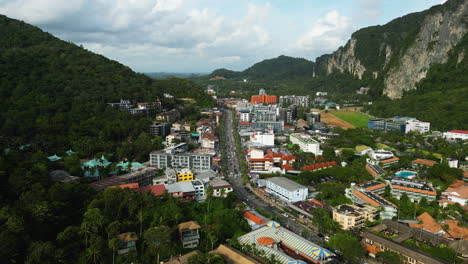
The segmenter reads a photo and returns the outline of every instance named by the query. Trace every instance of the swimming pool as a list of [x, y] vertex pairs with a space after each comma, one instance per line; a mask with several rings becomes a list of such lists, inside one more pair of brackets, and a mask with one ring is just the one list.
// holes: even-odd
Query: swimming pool
[[401, 171], [397, 173], [396, 172], [396, 176], [400, 177], [409, 178], [415, 178], [417, 174], [416, 172], [408, 171]]

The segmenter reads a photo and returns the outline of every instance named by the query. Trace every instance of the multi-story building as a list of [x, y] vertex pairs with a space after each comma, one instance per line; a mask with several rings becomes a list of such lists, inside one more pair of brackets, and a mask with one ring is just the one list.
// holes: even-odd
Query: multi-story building
[[279, 119], [280, 121], [284, 121], [285, 124], [292, 124], [297, 118], [297, 107], [296, 105], [292, 105], [285, 108], [283, 108], [279, 109]]
[[320, 112], [311, 112], [306, 114], [306, 119], [307, 123], [311, 126], [321, 121], [321, 116]]
[[430, 183], [428, 183], [412, 179], [409, 179], [401, 177], [393, 177], [389, 182], [391, 189], [391, 193], [394, 198], [400, 199], [403, 193], [406, 193], [409, 199], [414, 202], [418, 202], [423, 198], [421, 197], [426, 197], [427, 201], [432, 201], [436, 199], [437, 194], [435, 190]]
[[273, 109], [274, 110], [257, 110], [251, 113], [254, 115], [252, 117], [252, 121], [277, 121], [277, 111]]
[[156, 119], [162, 121], [171, 122], [176, 120], [180, 118], [181, 116], [180, 112], [177, 110], [175, 109], [160, 113], [156, 115]]
[[273, 129], [275, 133], [279, 133], [282, 131], [283, 123], [284, 122], [278, 121], [256, 121], [251, 123], [252, 128], [255, 129], [261, 130], [266, 129]]
[[172, 167], [175, 168], [187, 168], [195, 170], [206, 170], [211, 168], [212, 164], [212, 156], [207, 154], [187, 153], [178, 153], [162, 151], [155, 151], [150, 153], [150, 165], [155, 167], [162, 168]]
[[284, 201], [291, 203], [306, 200], [308, 196], [308, 188], [287, 178], [283, 177], [274, 177], [266, 179], [266, 192], [272, 194], [277, 197]]
[[204, 199], [205, 197], [205, 188], [203, 182], [200, 180], [193, 180], [191, 182], [195, 190], [195, 200], [199, 201]]
[[132, 105], [130, 101], [131, 100], [127, 100], [121, 99], [119, 103], [107, 103], [113, 107], [116, 107], [122, 110], [130, 112], [131, 107], [132, 109]]
[[368, 121], [368, 128], [378, 130], [384, 130], [386, 131], [391, 130], [395, 130], [399, 131], [403, 133], [407, 133], [411, 131], [417, 131], [423, 133], [429, 132], [430, 128], [430, 123], [417, 120], [417, 119], [409, 117], [395, 117], [387, 119], [381, 118], [373, 119]]
[[346, 189], [346, 196], [356, 203], [365, 203], [379, 209], [379, 214], [382, 219], [391, 219], [397, 215], [398, 207], [392, 203], [382, 197], [376, 193], [352, 185], [351, 188]]
[[399, 159], [398, 157], [394, 157], [392, 158], [384, 159], [379, 161], [378, 163], [382, 168], [386, 168], [390, 167], [395, 164], [397, 164], [399, 163]]
[[260, 132], [256, 132], [251, 134], [250, 137], [250, 141], [253, 145], [270, 146], [274, 146], [274, 135], [273, 131], [269, 131], [264, 133]]
[[452, 131], [445, 132], [443, 133], [443, 137], [446, 139], [452, 140], [459, 139], [464, 140], [468, 140], [468, 131], [460, 130], [450, 130]]
[[178, 169], [176, 170], [177, 182], [191, 181], [194, 180], [194, 175], [192, 171], [192, 170], [185, 168], [181, 169]]
[[139, 183], [139, 186], [143, 187], [144, 186], [152, 185], [152, 181], [154, 177], [158, 171], [156, 168], [150, 167], [141, 167], [139, 168], [131, 171], [131, 172], [117, 176], [122, 179], [124, 184], [131, 183]]
[[256, 173], [266, 173], [281, 172], [283, 167], [287, 164], [291, 165], [291, 164], [295, 162], [296, 157], [291, 154], [290, 152], [279, 149], [267, 149], [265, 154], [262, 149], [251, 149], [248, 153], [248, 166], [250, 171]]
[[300, 148], [302, 151], [306, 152], [313, 153], [318, 156], [323, 154], [322, 150], [320, 150], [320, 146], [319, 142], [315, 141], [310, 135], [302, 133], [295, 133], [290, 135], [290, 140], [293, 144], [297, 144]]
[[182, 244], [183, 248], [194, 248], [198, 246], [200, 237], [199, 232], [201, 228], [201, 227], [197, 222], [193, 221], [188, 221], [190, 222], [185, 222], [178, 225], [178, 229]]
[[300, 107], [306, 107], [310, 106], [310, 96], [299, 96], [291, 95], [287, 95], [285, 96], [280, 96], [279, 99], [279, 103], [281, 106], [290, 105], [294, 104]]
[[343, 204], [333, 209], [333, 220], [337, 221], [341, 225], [343, 229], [347, 230], [353, 228], [360, 227], [364, 226], [366, 220], [370, 221], [374, 221], [376, 216], [377, 211], [373, 206], [357, 204], [353, 205]]
[[226, 197], [228, 193], [232, 192], [233, 190], [232, 186], [226, 181], [221, 179], [213, 179], [209, 184], [213, 189], [213, 196], [216, 197]]
[[168, 123], [153, 122], [151, 126], [150, 127], [150, 135], [154, 137], [158, 136], [162, 137], [166, 137], [169, 133], [170, 134], [171, 125]]

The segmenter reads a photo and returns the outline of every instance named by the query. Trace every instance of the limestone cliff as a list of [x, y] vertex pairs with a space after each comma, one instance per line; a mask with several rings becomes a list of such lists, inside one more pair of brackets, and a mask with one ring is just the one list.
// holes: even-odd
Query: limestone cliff
[[[404, 91], [415, 89], [418, 82], [425, 77], [430, 65], [437, 63], [445, 63], [451, 50], [456, 46], [467, 32], [468, 16], [468, 1], [460, 0], [449, 0], [443, 5], [435, 6], [428, 10], [408, 15], [394, 20], [383, 26], [376, 26], [362, 29], [354, 33], [346, 45], [333, 53], [317, 58], [317, 68], [321, 70], [321, 74], [329, 74], [336, 71], [350, 73], [359, 78], [380, 79], [380, 88], [383, 94], [393, 99], [402, 97]], [[464, 53], [460, 53], [459, 62], [463, 59]]]

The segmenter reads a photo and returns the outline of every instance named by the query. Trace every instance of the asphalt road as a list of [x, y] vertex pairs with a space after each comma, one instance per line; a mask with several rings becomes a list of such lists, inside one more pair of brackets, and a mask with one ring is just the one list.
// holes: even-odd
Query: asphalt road
[[280, 222], [282, 226], [300, 235], [304, 234], [304, 237], [319, 244], [323, 245], [325, 242], [310, 229], [304, 226], [296, 221], [292, 220], [293, 216], [286, 217], [282, 216], [283, 212], [262, 199], [255, 194], [243, 184], [241, 175], [238, 172], [240, 167], [236, 149], [235, 141], [233, 133], [238, 133], [237, 131], [233, 131], [232, 126], [233, 119], [231, 110], [225, 110], [226, 118], [225, 128], [226, 134], [226, 152], [228, 160], [227, 165], [227, 173], [228, 171], [227, 179], [233, 187], [233, 189], [240, 199], [244, 201], [250, 208], [261, 208], [275, 214], [277, 217], [278, 222]]

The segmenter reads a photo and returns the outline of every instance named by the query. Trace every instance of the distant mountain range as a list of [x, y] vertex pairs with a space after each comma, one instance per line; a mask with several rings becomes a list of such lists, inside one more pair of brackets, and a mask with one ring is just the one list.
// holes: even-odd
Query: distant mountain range
[[[333, 73], [351, 74], [361, 82], [363, 86], [369, 86], [375, 95], [383, 94], [393, 99], [401, 97], [405, 91], [412, 90], [416, 88], [419, 81], [426, 77], [431, 65], [444, 63], [448, 61], [450, 52], [461, 42], [467, 31], [467, 22], [468, 2], [464, 0], [449, 0], [445, 4], [436, 6], [424, 11], [407, 15], [396, 19], [382, 26], [373, 26], [361, 29], [355, 32], [345, 46], [341, 47], [333, 53], [318, 57], [314, 62], [301, 58], [282, 56], [257, 63], [243, 71], [239, 72], [222, 69], [214, 70], [210, 76], [220, 76], [228, 78], [263, 80], [280, 80], [304, 77], [312, 79], [329, 76]], [[460, 52], [459, 61], [464, 58], [466, 46]], [[345, 93], [354, 91], [346, 91], [347, 87], [343, 87]]]

